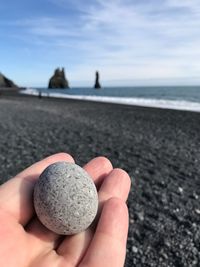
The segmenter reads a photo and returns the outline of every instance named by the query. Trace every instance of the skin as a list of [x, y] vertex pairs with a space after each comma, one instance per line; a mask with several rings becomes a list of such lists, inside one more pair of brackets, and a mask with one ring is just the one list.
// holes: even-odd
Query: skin
[[99, 213], [95, 222], [92, 226], [85, 231], [79, 234], [71, 236], [60, 236], [50, 231], [41, 224], [36, 217], [34, 210], [32, 198], [33, 190], [35, 182], [43, 170], [49, 165], [58, 161], [63, 161], [74, 162], [73, 158], [68, 154], [64, 153], [59, 153], [44, 159], [36, 163], [20, 173], [9, 181], [0, 186], [0, 235], [1, 239], [0, 246], [0, 266], [15, 267], [84, 267], [123, 267], [125, 258], [128, 227], [128, 211], [126, 202], [130, 188], [130, 178], [126, 172], [121, 169], [113, 169], [112, 165], [109, 160], [103, 157], [97, 157], [88, 162], [84, 167], [94, 181], [98, 190], [99, 201], [100, 203]]

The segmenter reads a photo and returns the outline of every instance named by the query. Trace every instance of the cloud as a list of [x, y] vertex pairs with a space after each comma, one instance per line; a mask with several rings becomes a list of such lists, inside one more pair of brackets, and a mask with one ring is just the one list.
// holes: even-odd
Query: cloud
[[200, 4], [198, 0], [181, 0], [183, 1], [175, 0], [167, 0], [166, 2], [168, 6], [172, 7], [176, 7], [180, 8], [185, 7], [183, 8], [188, 8], [196, 13], [196, 11], [200, 6]]
[[153, 0], [148, 2], [143, 0], [110, 0], [82, 1], [78, 0], [74, 1], [70, 0], [49, 0], [59, 9], [66, 10], [66, 16], [41, 16], [15, 21], [13, 23], [18, 29], [18, 35], [26, 35], [28, 43], [31, 39], [32, 45], [47, 47], [46, 53], [53, 57], [69, 59], [68, 64], [72, 66], [73, 71], [71, 74], [74, 78], [78, 72], [80, 80], [89, 76], [94, 68], [98, 68], [102, 70], [104, 77], [112, 79], [116, 76], [123, 79], [147, 79], [183, 77], [197, 75], [200, 70], [200, 54], [199, 50], [200, 44], [199, 30], [200, 26], [200, 4], [199, 0]]

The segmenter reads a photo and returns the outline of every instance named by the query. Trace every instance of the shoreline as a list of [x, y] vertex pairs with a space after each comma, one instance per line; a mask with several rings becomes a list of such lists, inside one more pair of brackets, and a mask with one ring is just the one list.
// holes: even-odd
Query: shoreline
[[[200, 111], [190, 110], [179, 109], [175, 109], [163, 107], [144, 106], [140, 105], [135, 105], [118, 103], [110, 102], [97, 101], [93, 100], [93, 101], [85, 99], [80, 99], [63, 97], [63, 98], [51, 96], [51, 97], [46, 96], [42, 96], [41, 99], [48, 101], [55, 101], [65, 102], [69, 101], [70, 102], [79, 102], [93, 103], [101, 105], [112, 105], [116, 106], [133, 108], [138, 109], [150, 110], [163, 111], [182, 112], [187, 112], [191, 113], [198, 114], [200, 113]], [[13, 97], [22, 98], [20, 97], [39, 99], [38, 95], [22, 94], [19, 92], [15, 93], [17, 94], [9, 94], [5, 96]]]
[[200, 103], [192, 101], [184, 100], [179, 100], [159, 99], [153, 98], [131, 97], [121, 97], [111, 96], [89, 95], [79, 95], [63, 94], [63, 93], [49, 90], [44, 92], [36, 89], [31, 89], [31, 88], [24, 91], [18, 92], [22, 95], [29, 95], [47, 98], [66, 99], [67, 99], [96, 102], [125, 105], [132, 106], [152, 108], [175, 110], [187, 111], [196, 112], [200, 113]]

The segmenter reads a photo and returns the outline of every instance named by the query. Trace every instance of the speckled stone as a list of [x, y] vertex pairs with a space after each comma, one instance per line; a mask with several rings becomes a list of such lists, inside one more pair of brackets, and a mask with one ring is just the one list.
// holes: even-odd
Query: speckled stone
[[49, 229], [58, 234], [71, 235], [81, 232], [88, 228], [94, 219], [96, 215], [98, 207], [98, 195], [93, 181], [86, 171], [79, 166], [73, 163], [63, 162], [56, 162], [46, 168], [40, 176], [34, 188], [34, 205], [36, 213], [40, 221]]

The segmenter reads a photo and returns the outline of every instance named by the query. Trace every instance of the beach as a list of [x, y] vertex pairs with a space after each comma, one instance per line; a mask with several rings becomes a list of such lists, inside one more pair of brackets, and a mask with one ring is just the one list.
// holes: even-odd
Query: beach
[[0, 182], [2, 183], [33, 163], [49, 155], [59, 152], [66, 152], [72, 155], [78, 164], [82, 166], [95, 156], [105, 156], [110, 159], [114, 167], [122, 168], [128, 172], [132, 180], [132, 187], [128, 201], [130, 221], [127, 251], [126, 266], [146, 266], [155, 267], [180, 266], [187, 267], [199, 266], [200, 262], [200, 157], [200, 113], [191, 112], [139, 107], [134, 106], [52, 98], [42, 98], [13, 94], [9, 95], [0, 95]]

